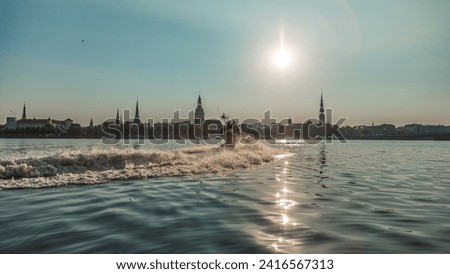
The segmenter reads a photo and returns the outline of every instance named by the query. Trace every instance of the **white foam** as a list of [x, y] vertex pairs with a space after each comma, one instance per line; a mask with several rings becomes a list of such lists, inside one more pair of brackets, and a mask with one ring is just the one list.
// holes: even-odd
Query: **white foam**
[[97, 184], [104, 183], [114, 180], [124, 180], [168, 176], [186, 176], [206, 174], [221, 174], [238, 169], [250, 167], [271, 161], [279, 151], [264, 144], [256, 144], [252, 145], [243, 145], [233, 149], [220, 148], [204, 145], [172, 150], [120, 148], [92, 149], [88, 151], [71, 150], [61, 151], [53, 155], [44, 157], [19, 158], [12, 160], [0, 160], [0, 188], [35, 188], [81, 184]]

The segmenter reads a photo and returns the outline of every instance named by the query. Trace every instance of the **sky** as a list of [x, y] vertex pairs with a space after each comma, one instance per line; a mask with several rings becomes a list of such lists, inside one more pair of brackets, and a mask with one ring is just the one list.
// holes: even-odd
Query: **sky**
[[[195, 108], [200, 91], [207, 118], [218, 117], [220, 111], [241, 119], [251, 118], [262, 119], [264, 111], [271, 110], [271, 116], [279, 120], [290, 117], [296, 122], [318, 117], [321, 90], [323, 92], [325, 108], [333, 108], [333, 120], [347, 116], [346, 125], [393, 123], [398, 126], [410, 123], [450, 124], [450, 4], [449, 0], [386, 0], [250, 1], [232, 0], [228, 1], [66, 0], [0, 0], [0, 123], [4, 124], [7, 116], [22, 117], [22, 106], [26, 101], [28, 118], [71, 119], [86, 126], [92, 117], [96, 124], [107, 118], [115, 117], [117, 108], [134, 110], [138, 98], [141, 118], [169, 118], [179, 109], [181, 118], [187, 118], [187, 113]], [[289, 51], [289, 63], [284, 67], [277, 66], [273, 56], [281, 46]]]

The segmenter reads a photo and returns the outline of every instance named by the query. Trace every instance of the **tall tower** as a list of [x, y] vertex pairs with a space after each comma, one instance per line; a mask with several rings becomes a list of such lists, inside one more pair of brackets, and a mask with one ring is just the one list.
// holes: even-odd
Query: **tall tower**
[[134, 123], [140, 123], [141, 121], [139, 116], [139, 112], [138, 99], [136, 103], [135, 115], [134, 119]]
[[116, 117], [116, 123], [115, 121], [116, 125], [120, 125], [120, 124], [119, 109], [118, 107]]
[[95, 127], [94, 126], [92, 116], [89, 124], [90, 129], [91, 128]]
[[26, 105], [24, 102], [23, 110], [22, 119], [24, 120], [28, 119], [26, 117]]
[[321, 125], [325, 125], [325, 117], [323, 103], [323, 96], [321, 92], [320, 112], [319, 117], [319, 119], [321, 123]]
[[204, 111], [202, 107], [202, 103], [201, 96], [199, 95], [197, 103], [197, 108], [195, 109], [194, 120], [194, 124], [203, 124], [205, 116]]

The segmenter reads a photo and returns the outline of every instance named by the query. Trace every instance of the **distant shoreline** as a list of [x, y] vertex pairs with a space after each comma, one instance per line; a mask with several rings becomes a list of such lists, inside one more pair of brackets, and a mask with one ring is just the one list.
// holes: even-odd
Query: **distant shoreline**
[[[409, 135], [387, 136], [346, 136], [345, 138], [348, 140], [383, 140], [390, 141], [388, 140], [407, 141], [450, 141], [450, 134], [433, 134], [429, 135]], [[100, 140], [103, 138], [96, 136], [48, 136], [20, 136], [0, 135], [0, 139], [83, 139], [87, 140], [94, 139]], [[124, 138], [124, 140], [138, 140], [143, 139], [163, 141], [166, 140], [199, 140], [194, 138], [168, 138], [164, 139], [146, 138], [139, 138]], [[275, 140], [285, 140], [285, 138], [261, 138], [260, 140], [274, 141]], [[301, 139], [296, 139], [288, 138], [288, 140], [299, 140]], [[211, 139], [204, 139], [207, 140], [213, 140]], [[307, 140], [313, 140], [312, 138]]]

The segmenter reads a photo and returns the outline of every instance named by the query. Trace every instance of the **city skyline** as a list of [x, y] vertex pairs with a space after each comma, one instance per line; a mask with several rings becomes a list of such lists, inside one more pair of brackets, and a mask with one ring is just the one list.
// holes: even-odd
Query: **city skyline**
[[[450, 48], [450, 36], [446, 30], [450, 19], [445, 15], [450, 5], [447, 1], [428, 1], [364, 2], [358, 1], [300, 2], [284, 1], [280, 3], [260, 2], [256, 5], [246, 2], [216, 2], [196, 1], [192, 3], [150, 3], [139, 1], [127, 4], [116, 1], [74, 1], [62, 4], [51, 1], [3, 1], [0, 6], [2, 20], [0, 32], [0, 119], [2, 125], [8, 115], [20, 117], [22, 102], [27, 101], [30, 117], [72, 119], [86, 125], [92, 117], [97, 125], [102, 119], [115, 117], [116, 108], [133, 110], [135, 101], [139, 98], [141, 116], [155, 119], [170, 118], [178, 108], [182, 117], [195, 108], [195, 96], [201, 91], [206, 118], [218, 116], [217, 107], [233, 116], [261, 118], [264, 112], [270, 108], [273, 117], [280, 119], [291, 117], [297, 122], [317, 117], [318, 95], [323, 88], [325, 108], [333, 108], [333, 117], [349, 117], [345, 125], [393, 123], [398, 126], [411, 123], [434, 124], [449, 124], [450, 111], [446, 105], [450, 100], [450, 69], [448, 65]], [[286, 69], [275, 68], [269, 59], [281, 40], [292, 50], [292, 64]]]
[[[93, 121], [92, 115], [87, 124], [82, 121], [74, 121], [68, 117], [64, 120], [69, 120], [84, 126], [99, 125], [103, 123], [109, 123], [114, 120], [116, 124], [125, 122], [136, 123], [175, 123], [186, 122], [200, 124], [207, 120], [221, 120], [223, 115], [228, 115], [225, 113], [221, 113], [219, 108], [216, 115], [205, 115], [203, 108], [201, 96], [198, 94], [197, 103], [197, 107], [192, 109], [185, 113], [180, 113], [180, 110], [178, 109], [158, 120], [153, 117], [140, 117], [139, 100], [138, 98], [135, 103], [134, 116], [132, 108], [117, 108], [115, 116], [108, 116], [95, 123]], [[346, 126], [356, 127], [363, 126], [374, 126], [376, 123], [368, 124], [349, 125], [346, 121], [349, 117], [337, 117], [333, 115], [333, 108], [324, 108], [323, 92], [320, 95], [320, 105], [318, 108], [317, 117], [311, 116], [300, 121], [294, 119], [290, 116], [281, 118], [272, 116], [272, 112], [270, 109], [262, 112], [261, 117], [229, 117], [240, 122], [244, 121], [248, 119], [257, 120], [262, 124], [274, 123], [275, 124], [303, 124], [311, 121], [315, 123], [320, 121], [323, 124], [338, 125], [339, 127]], [[52, 120], [56, 121], [54, 116], [50, 115], [44, 117], [28, 116], [26, 109], [26, 102], [24, 102], [22, 109], [22, 117], [12, 115], [7, 117], [7, 123], [3, 124], [0, 121], [0, 126], [8, 124], [8, 120], [12, 118], [16, 121], [26, 121], [31, 122], [34, 120]], [[383, 122], [378, 124], [378, 126], [389, 125], [393, 125], [397, 127], [418, 125], [431, 126], [450, 126], [445, 124], [441, 124], [420, 123], [414, 122], [407, 124], [401, 125]], [[324, 113], [330, 109], [331, 113]]]

